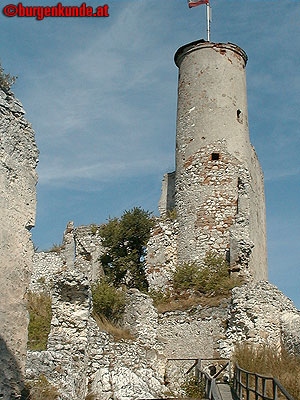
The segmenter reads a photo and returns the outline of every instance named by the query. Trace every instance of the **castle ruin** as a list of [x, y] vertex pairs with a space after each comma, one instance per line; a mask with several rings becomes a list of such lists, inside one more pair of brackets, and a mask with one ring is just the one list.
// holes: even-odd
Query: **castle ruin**
[[[177, 222], [176, 236], [177, 244], [177, 263], [192, 262], [201, 263], [208, 251], [213, 251], [224, 256], [229, 263], [231, 272], [242, 276], [247, 280], [256, 281], [267, 278], [267, 263], [265, 205], [263, 175], [257, 156], [249, 138], [246, 84], [246, 71], [247, 55], [242, 49], [231, 43], [213, 43], [200, 40], [180, 47], [175, 55], [175, 62], [179, 70], [176, 145], [176, 171], [165, 175], [163, 181], [159, 209], [162, 216], [167, 216], [170, 211], [175, 210]], [[155, 279], [158, 280], [157, 258], [148, 257], [150, 281], [151, 277], [151, 263], [156, 264]]]
[[27, 315], [25, 305], [26, 288], [35, 293], [49, 293], [52, 299], [52, 320], [46, 350], [27, 350], [26, 380], [34, 382], [41, 374], [59, 390], [59, 400], [84, 400], [89, 396], [101, 400], [123, 400], [149, 398], [170, 398], [170, 391], [180, 396], [179, 383], [198, 358], [231, 357], [236, 342], [249, 341], [256, 344], [268, 342], [300, 355], [300, 313], [288, 298], [267, 281], [265, 206], [262, 170], [249, 139], [245, 69], [247, 57], [244, 51], [234, 44], [214, 43], [201, 40], [183, 46], [176, 52], [175, 59], [179, 72], [176, 154], [176, 171], [164, 176], [159, 207], [161, 215], [152, 231], [147, 247], [146, 273], [150, 289], [158, 290], [167, 288], [172, 278], [172, 273], [178, 264], [195, 261], [200, 265], [207, 252], [213, 250], [228, 260], [231, 273], [243, 276], [245, 285], [233, 289], [231, 297], [222, 298], [217, 305], [198, 305], [192, 309], [158, 312], [150, 296], [135, 289], [126, 290], [126, 307], [122, 323], [133, 334], [133, 339], [117, 340], [97, 324], [93, 314], [92, 284], [104, 273], [98, 260], [104, 250], [98, 226], [94, 225], [78, 227], [68, 224], [64, 233], [63, 244], [59, 252], [40, 252], [34, 254], [29, 232], [34, 223], [37, 150], [30, 125], [23, 118], [24, 111], [11, 93], [0, 92], [1, 170], [0, 188], [4, 194], [2, 201], [1, 254], [2, 281], [5, 299], [1, 302], [2, 344], [0, 355], [3, 367], [0, 373], [0, 398], [7, 400], [18, 399], [23, 385], [26, 344]]

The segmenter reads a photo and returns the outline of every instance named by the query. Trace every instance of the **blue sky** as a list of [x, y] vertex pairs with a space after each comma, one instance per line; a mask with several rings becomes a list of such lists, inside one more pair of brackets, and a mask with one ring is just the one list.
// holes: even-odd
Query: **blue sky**
[[[183, 44], [205, 37], [205, 6], [189, 9], [185, 0], [108, 0], [110, 17], [105, 19], [89, 18], [50, 18], [40, 21], [29, 18], [10, 18], [0, 15], [1, 51], [0, 59], [6, 71], [19, 76], [13, 90], [24, 106], [35, 131], [40, 154], [36, 227], [32, 231], [35, 244], [42, 250], [60, 241], [67, 222], [72, 219], [76, 225], [105, 222], [108, 216], [120, 216], [125, 209], [139, 206], [157, 213], [162, 174], [174, 170], [177, 70], [173, 62], [174, 52]], [[211, 41], [236, 43], [247, 52], [249, 59], [247, 67], [248, 105], [251, 140], [256, 150], [264, 171], [267, 214], [269, 279], [294, 300], [300, 309], [299, 272], [299, 247], [300, 219], [299, 206], [300, 170], [299, 155], [300, 133], [300, 0], [211, 0], [213, 12]], [[24, 0], [23, 5], [55, 5], [54, 0]], [[81, 5], [80, 1], [65, 0], [62, 5]], [[87, 1], [95, 7], [106, 3]]]

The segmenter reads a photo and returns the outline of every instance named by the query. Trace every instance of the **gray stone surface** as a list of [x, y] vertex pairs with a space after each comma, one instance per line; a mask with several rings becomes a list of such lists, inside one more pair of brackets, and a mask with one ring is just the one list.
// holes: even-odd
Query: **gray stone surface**
[[0, 306], [0, 358], [1, 362], [0, 375], [0, 398], [7, 400], [17, 398], [21, 391], [26, 355], [28, 315], [26, 308], [26, 290], [29, 284], [32, 265], [33, 247], [30, 230], [35, 224], [37, 175], [35, 170], [38, 158], [38, 152], [35, 142], [33, 129], [24, 117], [24, 111], [21, 104], [14, 96], [12, 92], [5, 92], [0, 89], [0, 218], [1, 222], [0, 237], [0, 252], [1, 284], [2, 292]]
[[[179, 263], [193, 261], [201, 263], [207, 252], [212, 250], [224, 255], [230, 263], [231, 272], [244, 276], [246, 283], [234, 289], [230, 298], [222, 300], [219, 306], [197, 306], [185, 311], [158, 313], [151, 298], [135, 289], [126, 291], [126, 305], [122, 327], [130, 330], [136, 339], [118, 341], [98, 326], [92, 315], [91, 285], [104, 273], [98, 259], [104, 251], [98, 226], [83, 226], [76, 228], [70, 222], [64, 234], [63, 247], [59, 255], [41, 253], [35, 256], [35, 267], [31, 287], [36, 291], [42, 290], [41, 281], [52, 294], [53, 315], [47, 350], [43, 352], [28, 352], [27, 377], [33, 379], [43, 373], [52, 384], [59, 388], [61, 400], [83, 400], [88, 392], [98, 399], [116, 399], [161, 398], [183, 394], [180, 387], [186, 372], [193, 364], [195, 359], [231, 357], [236, 343], [247, 341], [257, 344], [266, 343], [285, 347], [296, 354], [300, 354], [300, 314], [291, 301], [274, 286], [259, 279], [267, 277], [264, 192], [262, 171], [249, 138], [245, 74], [246, 54], [235, 45], [199, 42], [185, 46], [178, 51], [175, 60], [180, 69], [177, 126], [176, 173], [165, 174], [159, 208], [162, 218], [158, 219], [147, 246], [146, 273], [150, 290], [170, 290], [173, 272]], [[175, 205], [177, 220], [168, 219], [168, 212]]]
[[157, 223], [151, 231], [151, 235], [146, 248], [146, 267], [145, 265], [146, 276], [150, 290], [164, 290], [170, 288], [172, 277], [178, 263], [177, 260], [177, 247], [178, 225], [176, 220], [173, 221], [169, 219], [162, 219], [157, 221]]
[[99, 260], [100, 256], [104, 253], [104, 248], [102, 244], [102, 240], [100, 236], [99, 230], [99, 226], [92, 224], [92, 225], [76, 227], [74, 231], [75, 249], [75, 268], [77, 268], [84, 272], [87, 275], [90, 282], [96, 282], [100, 277], [104, 275], [102, 266]]
[[168, 173], [164, 175], [162, 182], [161, 195], [158, 207], [161, 216], [163, 217], [167, 215], [168, 211], [172, 211], [174, 209], [175, 205], [175, 172], [171, 172], [173, 173]]
[[196, 42], [182, 47], [176, 54], [175, 61], [179, 69], [176, 151], [175, 207], [179, 224], [178, 239], [178, 262], [201, 261], [208, 250], [215, 250], [230, 260], [231, 244], [235, 253], [234, 266], [236, 271], [239, 267], [245, 277], [257, 280], [267, 278], [265, 210], [263, 183], [263, 176], [254, 150], [250, 143], [249, 136], [247, 108], [246, 77], [245, 71], [246, 55], [238, 46], [231, 44]]
[[228, 319], [226, 333], [226, 340], [219, 342], [220, 351], [221, 355], [226, 357], [230, 356], [235, 344], [240, 342], [265, 343], [276, 346], [279, 348], [283, 345], [294, 350], [299, 351], [299, 336], [297, 332], [293, 332], [292, 326], [296, 327], [299, 323], [300, 313], [295, 307], [290, 299], [285, 296], [277, 287], [265, 281], [247, 284], [233, 290], [231, 301], [228, 311]]
[[281, 313], [281, 329], [282, 335], [281, 340], [287, 350], [296, 355], [300, 356], [300, 313], [297, 309], [297, 312], [293, 311], [294, 312], [288, 311]]
[[29, 287], [29, 290], [37, 293], [42, 292], [46, 292], [50, 294], [54, 278], [62, 270], [63, 264], [63, 260], [60, 253], [54, 252], [38, 252], [34, 254], [33, 261], [33, 265], [31, 279]]

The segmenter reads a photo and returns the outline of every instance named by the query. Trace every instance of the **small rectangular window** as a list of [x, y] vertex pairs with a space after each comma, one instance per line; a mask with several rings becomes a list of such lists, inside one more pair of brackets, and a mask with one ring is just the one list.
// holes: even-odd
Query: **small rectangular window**
[[211, 160], [219, 160], [220, 156], [219, 153], [212, 153], [211, 158]]

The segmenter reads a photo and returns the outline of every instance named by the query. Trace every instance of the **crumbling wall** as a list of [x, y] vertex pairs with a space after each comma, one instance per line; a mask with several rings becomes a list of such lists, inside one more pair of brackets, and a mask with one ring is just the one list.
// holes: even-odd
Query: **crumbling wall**
[[220, 351], [223, 356], [230, 356], [234, 347], [235, 343], [248, 341], [256, 344], [263, 343], [267, 343], [280, 347], [283, 345], [288, 348], [299, 349], [299, 339], [296, 332], [291, 336], [291, 327], [295, 321], [295, 326], [299, 324], [300, 312], [296, 309], [291, 300], [284, 295], [277, 287], [265, 281], [261, 281], [256, 283], [251, 283], [233, 289], [231, 301], [228, 311], [228, 319], [226, 333], [226, 340], [220, 343]]
[[177, 265], [177, 246], [178, 224], [176, 220], [166, 219], [157, 220], [157, 223], [151, 231], [149, 241], [148, 241], [146, 250], [145, 267], [146, 276], [150, 290], [164, 290], [170, 287], [173, 274]]
[[53, 283], [55, 277], [61, 270], [63, 266], [63, 261], [61, 257], [59, 252], [38, 252], [34, 254], [33, 261], [33, 265], [31, 279], [29, 286], [29, 290], [33, 292], [46, 292], [50, 294]]
[[17, 398], [22, 388], [22, 378], [24, 370], [26, 355], [28, 315], [26, 308], [26, 298], [25, 294], [29, 284], [32, 265], [33, 247], [30, 230], [35, 225], [37, 175], [35, 170], [38, 158], [38, 152], [35, 142], [33, 129], [24, 117], [25, 112], [21, 104], [10, 91], [4, 91], [0, 89], [0, 218], [1, 222], [0, 237], [0, 260], [1, 276], [0, 281], [2, 289], [0, 307], [0, 358], [1, 362], [0, 375], [0, 398], [10, 400]]
[[51, 292], [51, 288], [56, 275], [60, 274], [62, 270], [74, 270], [83, 272], [88, 279], [90, 283], [93, 283], [103, 276], [103, 270], [99, 259], [104, 250], [99, 232], [99, 226], [93, 225], [81, 226], [74, 228], [73, 222], [69, 222], [64, 233], [62, 244], [56, 251], [40, 252], [34, 253], [32, 273], [29, 289], [34, 292]]
[[75, 268], [76, 268], [84, 272], [87, 276], [90, 282], [96, 282], [100, 277], [104, 275], [103, 269], [100, 261], [100, 257], [104, 252], [104, 248], [102, 244], [102, 240], [100, 236], [99, 226], [92, 224], [92, 225], [76, 227], [74, 231], [75, 247]]
[[160, 214], [161, 218], [167, 216], [168, 212], [173, 210], [175, 206], [175, 172], [171, 172], [173, 173], [166, 173], [163, 178], [162, 183], [161, 191], [161, 195], [158, 207]]
[[43, 374], [51, 384], [57, 388], [61, 394], [61, 399], [84, 400], [87, 393], [87, 376], [89, 341], [89, 320], [92, 306], [91, 299], [91, 293], [89, 283], [87, 279], [82, 273], [68, 270], [64, 270], [60, 274], [55, 276], [52, 287], [52, 312], [51, 329], [48, 340], [47, 351], [29, 351], [27, 360], [26, 377], [29, 381], [35, 379]]
[[91, 326], [90, 349], [90, 360], [88, 373], [89, 377], [89, 389], [97, 398], [105, 400], [113, 398], [119, 400], [149, 398], [162, 398], [167, 389], [164, 385], [164, 375], [165, 369], [164, 357], [151, 347], [143, 345], [139, 340], [135, 341], [125, 340], [115, 341], [112, 336], [99, 330], [95, 323]]

